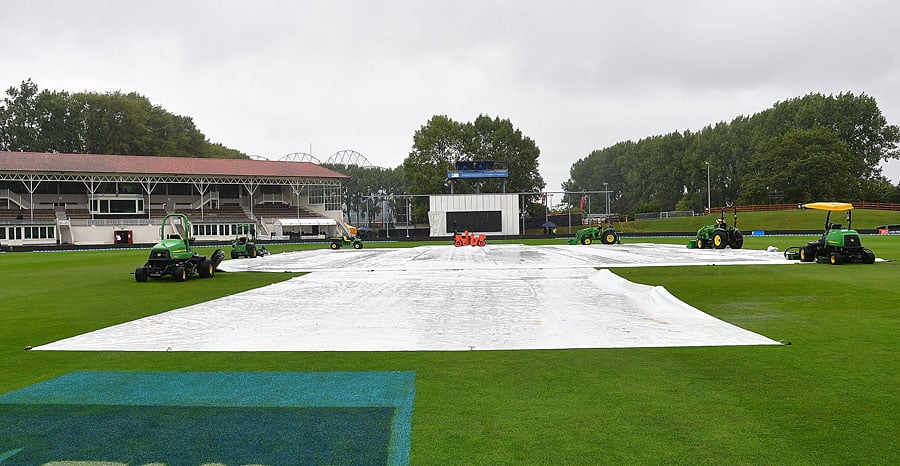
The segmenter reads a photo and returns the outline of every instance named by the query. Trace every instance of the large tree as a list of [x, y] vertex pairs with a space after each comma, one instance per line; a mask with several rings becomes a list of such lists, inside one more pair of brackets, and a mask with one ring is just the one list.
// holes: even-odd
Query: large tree
[[743, 179], [744, 199], [754, 203], [766, 203], [774, 193], [778, 198], [798, 202], [810, 202], [820, 200], [849, 199], [859, 191], [858, 179], [846, 175], [862, 164], [861, 155], [854, 156], [835, 131], [823, 127], [811, 130], [795, 129], [770, 139], [751, 158], [752, 172]]
[[[524, 135], [507, 119], [491, 118], [482, 114], [473, 123], [459, 123], [445, 116], [435, 116], [414, 135], [412, 151], [404, 162], [410, 190], [413, 194], [448, 193], [447, 174], [459, 161], [493, 161], [505, 164], [509, 172], [509, 177], [506, 181], [506, 192], [538, 192], [546, 185], [538, 171], [538, 159], [540, 151], [533, 140]], [[482, 180], [479, 189], [483, 192], [500, 192], [502, 182]], [[475, 191], [475, 186], [461, 184], [457, 186], [462, 193]]]
[[[592, 191], [602, 189], [605, 182], [613, 192], [613, 211], [630, 213], [651, 209], [701, 210], [709, 201], [714, 206], [736, 201], [744, 203], [768, 202], [768, 193], [777, 190], [782, 202], [808, 202], [808, 196], [838, 196], [844, 200], [890, 201], [894, 195], [880, 169], [881, 161], [899, 157], [900, 129], [887, 123], [873, 97], [843, 93], [836, 95], [811, 94], [776, 104], [771, 108], [751, 116], [740, 116], [731, 121], [708, 126], [697, 132], [686, 131], [621, 143], [595, 151], [572, 165], [569, 179], [563, 186], [568, 191]], [[831, 178], [833, 184], [826, 189], [820, 181]]]
[[448, 171], [453, 169], [455, 162], [469, 159], [465, 151], [463, 125], [445, 116], [434, 116], [414, 134], [412, 151], [403, 163], [407, 177], [409, 189], [412, 194], [442, 193], [447, 192], [446, 179]]
[[[545, 184], [538, 170], [539, 149], [533, 140], [526, 136], [507, 119], [493, 118], [481, 114], [473, 123], [459, 123], [446, 116], [439, 115], [431, 118], [428, 123], [415, 133], [413, 140], [413, 148], [403, 165], [410, 193], [415, 194], [450, 193], [450, 188], [447, 182], [448, 171], [453, 170], [457, 161], [494, 161], [507, 166], [509, 177], [505, 181], [506, 192], [538, 192], [544, 188]], [[453, 187], [456, 193], [477, 192], [501, 192], [503, 181], [496, 179], [460, 181]], [[416, 203], [415, 218], [422, 220], [427, 212], [427, 204], [419, 199]]]

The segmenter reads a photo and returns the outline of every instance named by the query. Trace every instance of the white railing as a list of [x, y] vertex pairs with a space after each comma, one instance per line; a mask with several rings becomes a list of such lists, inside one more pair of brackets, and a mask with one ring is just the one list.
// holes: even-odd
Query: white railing
[[153, 225], [153, 222], [145, 218], [139, 219], [135, 218], [129, 219], [70, 219], [68, 221], [71, 226], [108, 226], [129, 225], [134, 226]]
[[256, 194], [253, 198], [253, 202], [257, 204], [268, 203], [290, 203], [289, 199], [282, 194], [278, 193], [273, 193], [269, 194]]
[[202, 205], [204, 207], [214, 201], [219, 202], [219, 191], [214, 191], [216, 192], [211, 192], [206, 195], [202, 196], [199, 200], [195, 201], [190, 207], [194, 210], [200, 209]]
[[0, 199], [7, 199], [12, 202], [18, 205], [22, 209], [30, 209], [30, 203], [27, 201], [20, 195], [8, 189], [0, 190]]

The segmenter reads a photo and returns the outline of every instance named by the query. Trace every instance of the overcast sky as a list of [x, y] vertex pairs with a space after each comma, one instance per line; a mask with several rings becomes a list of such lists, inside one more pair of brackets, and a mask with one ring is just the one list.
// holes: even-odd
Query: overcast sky
[[[890, 124], [900, 124], [900, 3], [895, 0], [619, 1], [415, 1], [270, 0], [222, 1], [29, 0], [4, 2], [0, 15], [0, 85], [4, 90], [30, 78], [44, 91], [138, 92], [172, 113], [192, 117], [198, 128], [213, 142], [273, 160], [294, 152], [310, 153], [323, 161], [339, 150], [356, 150], [377, 166], [398, 167], [410, 152], [414, 133], [436, 114], [469, 123], [481, 114], [508, 119], [541, 149], [540, 170], [550, 191], [559, 189], [573, 162], [616, 142], [706, 126], [764, 110], [781, 101], [815, 92], [828, 94], [848, 91], [873, 96]], [[893, 161], [884, 173], [896, 183], [900, 180], [900, 161]]]

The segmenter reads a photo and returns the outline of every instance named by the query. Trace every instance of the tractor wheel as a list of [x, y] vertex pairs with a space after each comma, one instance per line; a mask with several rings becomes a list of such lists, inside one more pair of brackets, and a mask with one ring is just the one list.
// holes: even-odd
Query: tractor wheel
[[604, 234], [601, 240], [602, 243], [607, 245], [615, 243], [617, 238], [616, 237], [615, 233], [607, 232], [609, 233]]
[[829, 260], [831, 265], [841, 265], [843, 261], [843, 258], [841, 254], [836, 252], [832, 252], [829, 256]]
[[362, 249], [363, 247], [363, 243], [361, 242], [354, 242], [353, 244], [353, 248], [356, 249]]
[[340, 248], [341, 246], [338, 242], [334, 241], [333, 240], [330, 244], [330, 248], [334, 250], [336, 250]]
[[802, 246], [799, 253], [800, 261], [803, 262], [812, 262], [815, 258], [815, 254], [809, 246]]
[[460, 247], [464, 245], [463, 244], [462, 241], [457, 239], [454, 244], [456, 247]]
[[202, 278], [209, 278], [213, 276], [215, 269], [212, 262], [208, 259], [202, 261], [199, 266], [199, 276]]
[[231, 255], [231, 259], [236, 259], [240, 256], [239, 255], [236, 250], [232, 250], [230, 254]]
[[735, 232], [734, 235], [733, 240], [729, 246], [733, 249], [741, 249], [744, 241], [742, 233], [738, 232]]
[[876, 256], [875, 255], [871, 250], [865, 249], [864, 248], [863, 255], [863, 263], [866, 264], [873, 264], [875, 261]]
[[486, 245], [486, 241], [484, 239], [480, 239], [477, 241], [477, 245], [480, 247], [484, 247]]
[[701, 238], [698, 238], [697, 241], [697, 248], [700, 249], [707, 247], [705, 240]]
[[712, 243], [716, 249], [724, 249], [728, 245], [727, 236], [724, 232], [718, 231], [713, 234]]
[[591, 245], [592, 243], [592, 238], [588, 236], [584, 237], [583, 237], [581, 241], [581, 244], [586, 245]]
[[249, 257], [252, 258], [256, 258], [257, 256], [257, 250], [254, 248], [250, 248], [248, 251]]
[[148, 275], [145, 267], [140, 267], [135, 270], [134, 276], [135, 275], [136, 282], [146, 282], [148, 279]]
[[186, 280], [187, 278], [187, 273], [185, 268], [183, 267], [176, 267], [172, 273], [173, 276], [176, 282], [182, 282]]

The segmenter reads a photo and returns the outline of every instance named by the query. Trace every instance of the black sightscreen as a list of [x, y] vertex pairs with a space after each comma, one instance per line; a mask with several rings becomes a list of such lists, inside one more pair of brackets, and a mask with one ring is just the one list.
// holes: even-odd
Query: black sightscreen
[[469, 211], [465, 212], [446, 212], [447, 233], [467, 231], [474, 232], [502, 232], [502, 215], [501, 211]]

